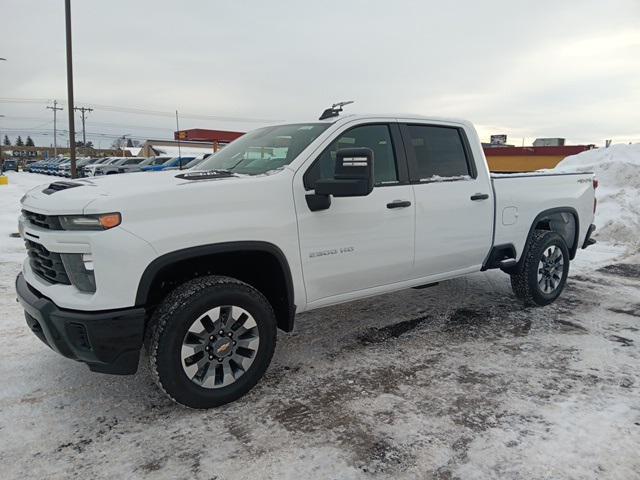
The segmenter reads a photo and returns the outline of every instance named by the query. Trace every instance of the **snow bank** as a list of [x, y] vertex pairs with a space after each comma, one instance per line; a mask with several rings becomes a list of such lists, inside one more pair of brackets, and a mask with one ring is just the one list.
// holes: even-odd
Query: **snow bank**
[[602, 148], [586, 151], [579, 154], [567, 157], [556, 166], [553, 172], [580, 172], [593, 171], [599, 182], [599, 186], [596, 192], [598, 203], [595, 222], [598, 229], [595, 237], [601, 240], [619, 244], [629, 244], [640, 247], [640, 144], [617, 144], [607, 148]]

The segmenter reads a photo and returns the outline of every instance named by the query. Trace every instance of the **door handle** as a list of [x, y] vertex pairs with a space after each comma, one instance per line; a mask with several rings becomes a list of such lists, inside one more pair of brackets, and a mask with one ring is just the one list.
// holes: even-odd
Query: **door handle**
[[405, 208], [410, 206], [412, 202], [408, 201], [395, 200], [392, 202], [387, 204], [387, 208], [391, 209], [400, 208]]
[[485, 200], [489, 198], [489, 194], [485, 194], [477, 193], [473, 195], [470, 198], [472, 201]]

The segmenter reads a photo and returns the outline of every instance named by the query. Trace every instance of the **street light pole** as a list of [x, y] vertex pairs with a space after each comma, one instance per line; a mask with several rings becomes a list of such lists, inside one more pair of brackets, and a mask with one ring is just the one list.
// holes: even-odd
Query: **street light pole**
[[66, 43], [67, 71], [68, 107], [70, 155], [71, 165], [71, 178], [77, 178], [76, 163], [75, 138], [74, 107], [73, 84], [72, 51], [71, 22], [71, 11], [70, 0], [65, 0]]

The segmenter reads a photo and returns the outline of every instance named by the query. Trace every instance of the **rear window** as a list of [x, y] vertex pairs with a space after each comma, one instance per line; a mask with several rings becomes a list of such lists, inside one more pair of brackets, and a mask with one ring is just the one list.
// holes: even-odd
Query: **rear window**
[[454, 127], [446, 127], [422, 125], [409, 125], [408, 130], [410, 137], [410, 148], [414, 151], [418, 180], [427, 181], [440, 178], [469, 178], [472, 174], [460, 130]]

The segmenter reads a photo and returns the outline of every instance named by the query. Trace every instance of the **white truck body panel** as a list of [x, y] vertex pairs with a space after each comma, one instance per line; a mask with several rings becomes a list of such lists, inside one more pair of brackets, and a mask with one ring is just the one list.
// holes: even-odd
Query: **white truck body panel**
[[583, 244], [589, 227], [593, 221], [594, 215], [593, 207], [594, 193], [591, 174], [526, 174], [524, 175], [496, 175], [492, 176], [496, 199], [496, 213], [494, 245], [510, 243], [514, 245], [519, 260], [527, 240], [530, 229], [537, 215], [542, 212], [560, 208], [573, 210], [577, 213], [579, 221], [578, 246]]

